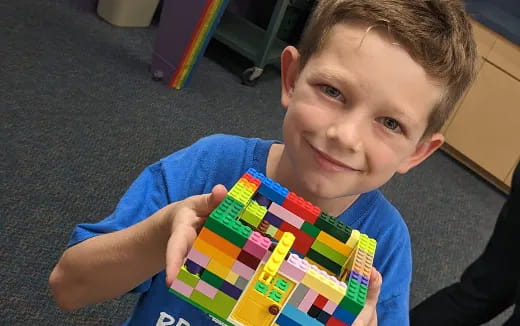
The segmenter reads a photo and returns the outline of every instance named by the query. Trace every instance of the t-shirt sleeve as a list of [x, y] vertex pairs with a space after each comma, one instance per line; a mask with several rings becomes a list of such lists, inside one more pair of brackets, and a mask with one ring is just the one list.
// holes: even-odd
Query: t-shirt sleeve
[[[163, 177], [161, 171], [161, 163], [159, 162], [146, 168], [132, 184], [122, 198], [116, 207], [113, 213], [97, 223], [85, 223], [77, 225], [73, 231], [68, 246], [69, 247], [95, 236], [124, 229], [137, 223], [148, 217], [161, 208], [168, 204], [168, 197]], [[132, 292], [145, 292], [149, 289], [151, 282], [151, 278], [135, 288]]]

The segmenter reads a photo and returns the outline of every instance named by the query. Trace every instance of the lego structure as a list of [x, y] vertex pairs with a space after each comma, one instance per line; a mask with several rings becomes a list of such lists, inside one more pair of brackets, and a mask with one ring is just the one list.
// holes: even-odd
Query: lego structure
[[189, 302], [228, 325], [259, 326], [277, 325], [282, 326], [338, 326], [351, 325], [365, 304], [373, 259], [376, 248], [376, 241], [347, 226], [277, 183], [250, 168], [231, 189], [221, 204], [210, 214], [187, 256], [185, 263], [171, 286], [170, 292]]

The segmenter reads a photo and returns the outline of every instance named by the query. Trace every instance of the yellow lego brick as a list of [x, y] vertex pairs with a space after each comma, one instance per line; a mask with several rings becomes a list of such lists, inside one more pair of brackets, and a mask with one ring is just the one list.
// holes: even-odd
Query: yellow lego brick
[[347, 246], [352, 249], [356, 247], [360, 238], [360, 231], [353, 229], [349, 238], [346, 243]]
[[231, 284], [235, 284], [237, 282], [239, 275], [234, 272], [231, 270], [230, 270], [227, 275], [224, 279]]
[[359, 248], [360, 248], [369, 254], [374, 255], [375, 253], [377, 243], [375, 239], [370, 238], [365, 234], [361, 234], [359, 242]]
[[320, 270], [321, 269], [330, 275], [334, 275], [336, 274], [326, 268], [322, 266], [318, 263], [314, 261], [308, 257], [304, 257], [304, 261], [305, 260], [312, 265], [319, 266], [320, 266]]
[[327, 233], [321, 230], [316, 238], [316, 240], [317, 240], [322, 243], [334, 250], [348, 257], [349, 254], [353, 247], [348, 248], [347, 244], [343, 243], [337, 239], [333, 237]]
[[267, 208], [265, 206], [259, 205], [256, 201], [252, 200], [251, 200], [245, 209], [242, 213], [240, 217], [243, 220], [254, 227], [257, 227], [260, 223], [264, 217], [267, 212]]
[[270, 283], [273, 277], [278, 271], [286, 256], [293, 244], [295, 240], [295, 236], [291, 233], [285, 232], [281, 238], [279, 242], [274, 249], [273, 252], [266, 263], [261, 274], [260, 279], [265, 282]]
[[205, 269], [209, 270], [209, 271], [218, 276], [222, 279], [226, 279], [226, 278], [231, 270], [231, 266], [229, 267], [225, 266], [215, 259], [211, 259]]
[[324, 272], [321, 273], [314, 268], [310, 268], [305, 275], [301, 282], [301, 283], [319, 293], [323, 296], [332, 301], [339, 304], [344, 297], [346, 293], [346, 286], [340, 285], [341, 283], [338, 281], [333, 280], [333, 277], [329, 276]]
[[241, 178], [231, 189], [228, 193], [229, 197], [230, 196], [241, 203], [245, 206], [249, 205], [248, 204], [255, 192], [255, 190], [254, 190], [256, 186], [245, 179]]

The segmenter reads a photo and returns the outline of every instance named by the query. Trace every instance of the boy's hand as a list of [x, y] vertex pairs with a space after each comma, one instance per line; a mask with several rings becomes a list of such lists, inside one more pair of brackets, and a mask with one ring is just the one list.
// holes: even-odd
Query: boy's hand
[[166, 254], [166, 282], [168, 287], [171, 285], [183, 264], [184, 260], [197, 236], [207, 217], [219, 204], [225, 198], [227, 191], [223, 185], [216, 185], [210, 194], [196, 195], [176, 203], [169, 218], [171, 230], [167, 245]]
[[382, 277], [380, 273], [373, 267], [372, 267], [367, 298], [365, 305], [355, 320], [352, 326], [378, 326], [376, 307], [379, 295], [382, 282]]

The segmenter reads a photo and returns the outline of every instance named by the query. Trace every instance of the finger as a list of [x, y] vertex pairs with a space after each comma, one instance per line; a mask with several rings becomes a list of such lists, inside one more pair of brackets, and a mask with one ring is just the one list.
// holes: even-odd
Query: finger
[[190, 202], [193, 208], [196, 212], [202, 216], [206, 216], [210, 214], [220, 203], [226, 197], [227, 191], [224, 186], [219, 184], [213, 187], [211, 193], [195, 196], [193, 196]]
[[184, 225], [178, 225], [173, 231], [168, 241], [166, 255], [166, 283], [169, 288], [171, 286], [184, 262], [184, 260], [196, 236], [195, 230], [191, 227]]
[[380, 273], [374, 268], [372, 268], [371, 273], [367, 296], [364, 307], [363, 308], [352, 325], [354, 326], [377, 325], [377, 318], [376, 311], [377, 301], [380, 293], [380, 289], [382, 284], [382, 277]]

